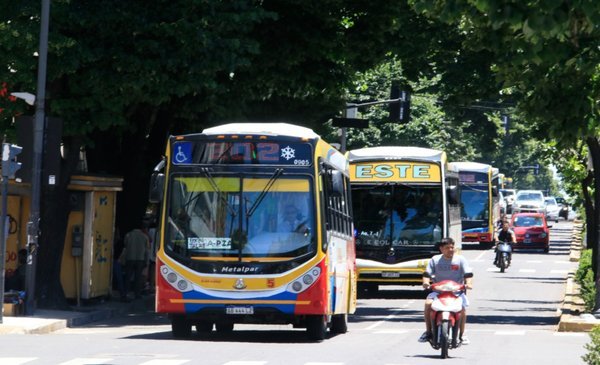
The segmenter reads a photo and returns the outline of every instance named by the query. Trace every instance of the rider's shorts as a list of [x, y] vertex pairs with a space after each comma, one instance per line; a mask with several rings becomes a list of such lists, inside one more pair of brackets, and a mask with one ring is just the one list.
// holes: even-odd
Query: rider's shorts
[[[461, 293], [460, 297], [462, 300], [462, 306], [465, 310], [469, 305], [469, 301], [467, 296], [463, 293]], [[434, 291], [430, 293], [429, 293], [426, 299], [428, 299], [432, 300], [437, 297], [439, 293]]]

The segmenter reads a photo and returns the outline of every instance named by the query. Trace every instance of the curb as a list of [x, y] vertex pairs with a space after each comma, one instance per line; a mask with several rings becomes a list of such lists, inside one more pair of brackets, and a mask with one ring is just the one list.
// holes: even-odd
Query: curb
[[[580, 295], [580, 286], [574, 281], [575, 271], [571, 271], [567, 276], [564, 299], [560, 310], [561, 314], [557, 330], [559, 332], [590, 332], [595, 326], [600, 325], [600, 319], [595, 318], [593, 314], [583, 313], [585, 307], [584, 302]], [[569, 261], [574, 262], [578, 262], [584, 249], [582, 237], [583, 225], [583, 221], [574, 221], [573, 230], [571, 240]]]

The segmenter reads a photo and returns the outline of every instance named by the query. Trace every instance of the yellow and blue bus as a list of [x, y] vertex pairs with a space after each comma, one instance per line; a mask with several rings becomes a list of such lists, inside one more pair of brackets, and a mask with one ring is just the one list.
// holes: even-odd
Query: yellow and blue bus
[[483, 246], [491, 246], [494, 242], [494, 237], [495, 225], [500, 217], [499, 194], [499, 170], [488, 164], [473, 162], [452, 162], [451, 165], [458, 170], [459, 174], [461, 189], [461, 213], [463, 233], [462, 234], [462, 241], [466, 243], [471, 243], [476, 242]]
[[439, 253], [437, 245], [443, 237], [452, 237], [460, 249], [461, 228], [458, 173], [450, 168], [445, 152], [431, 149], [414, 147], [383, 146], [352, 150], [347, 153], [350, 164], [350, 173], [356, 242], [358, 281], [360, 290], [376, 291], [380, 285], [405, 284], [412, 285], [421, 284], [422, 274], [430, 257]]
[[308, 336], [314, 340], [324, 339], [328, 329], [335, 334], [347, 331], [347, 315], [356, 311], [356, 271], [348, 164], [347, 159], [310, 129], [285, 123], [233, 123], [206, 129], [201, 133], [169, 137], [165, 158], [152, 175], [150, 191], [151, 201], [160, 202], [160, 243], [156, 264], [156, 312], [169, 314], [174, 337], [188, 337], [194, 325], [197, 332], [232, 331], [235, 323], [272, 324], [293, 324], [295, 328], [306, 328]]

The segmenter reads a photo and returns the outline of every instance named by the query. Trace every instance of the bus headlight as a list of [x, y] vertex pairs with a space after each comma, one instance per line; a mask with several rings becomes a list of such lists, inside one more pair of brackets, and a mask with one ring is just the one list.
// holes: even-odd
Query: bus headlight
[[160, 268], [160, 272], [164, 279], [174, 288], [180, 292], [188, 292], [193, 290], [192, 285], [188, 280], [179, 275], [166, 265], [162, 265]]
[[319, 267], [314, 267], [306, 273], [301, 276], [288, 285], [288, 291], [299, 293], [305, 290], [313, 284], [318, 278], [320, 276], [321, 270]]

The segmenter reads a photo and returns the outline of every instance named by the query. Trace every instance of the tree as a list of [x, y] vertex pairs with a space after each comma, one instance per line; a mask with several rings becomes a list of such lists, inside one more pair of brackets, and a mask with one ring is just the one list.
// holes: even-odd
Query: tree
[[[195, 1], [154, 1], [150, 7], [147, 1], [129, 1], [53, 0], [51, 10], [47, 102], [47, 115], [63, 118], [65, 148], [69, 152], [59, 184], [52, 192], [45, 192], [42, 207], [42, 232], [44, 245], [39, 248], [45, 259], [40, 263], [36, 296], [41, 307], [65, 306], [58, 275], [68, 213], [64, 206], [69, 179], [77, 164], [80, 148], [85, 147], [91, 171], [124, 176], [124, 192], [118, 196], [117, 221], [122, 232], [134, 226], [143, 216], [147, 198], [147, 178], [153, 166], [161, 157], [167, 135], [200, 131], [205, 127], [231, 120], [284, 120], [317, 127], [343, 106], [343, 91], [356, 72], [367, 70], [386, 56], [389, 41], [398, 35], [401, 24], [397, 22], [401, 10], [393, 4], [334, 0], [309, 2], [296, 0], [278, 1], [239, 0], [224, 2], [215, 0]], [[34, 91], [37, 60], [33, 56], [38, 46], [39, 14], [38, 1], [24, 0], [6, 6], [0, 17], [0, 52], [3, 56], [0, 77], [10, 91]], [[5, 129], [11, 128], [11, 117], [17, 113], [31, 112], [21, 103], [12, 103], [0, 98], [0, 124]]]
[[[531, 0], [519, 2], [504, 0], [479, 0], [475, 2], [467, 0], [410, 0], [416, 10], [428, 16], [454, 25], [468, 36], [463, 43], [464, 48], [476, 50], [488, 50], [494, 57], [493, 69], [504, 86], [506, 92], [511, 93], [519, 101], [518, 106], [530, 122], [535, 123], [540, 138], [555, 139], [559, 149], [571, 148], [581, 139], [585, 140], [589, 149], [594, 169], [594, 207], [600, 206], [600, 144], [597, 138], [598, 130], [599, 101], [600, 51], [597, 46], [600, 35], [600, 30], [597, 26], [600, 20], [600, 3], [592, 1], [545, 1]], [[600, 214], [596, 208], [593, 217], [587, 216], [588, 230], [600, 230]], [[594, 256], [600, 255], [600, 250], [596, 241], [594, 247]], [[600, 289], [600, 272], [596, 270], [596, 284]], [[600, 306], [600, 298], [595, 302]]]

